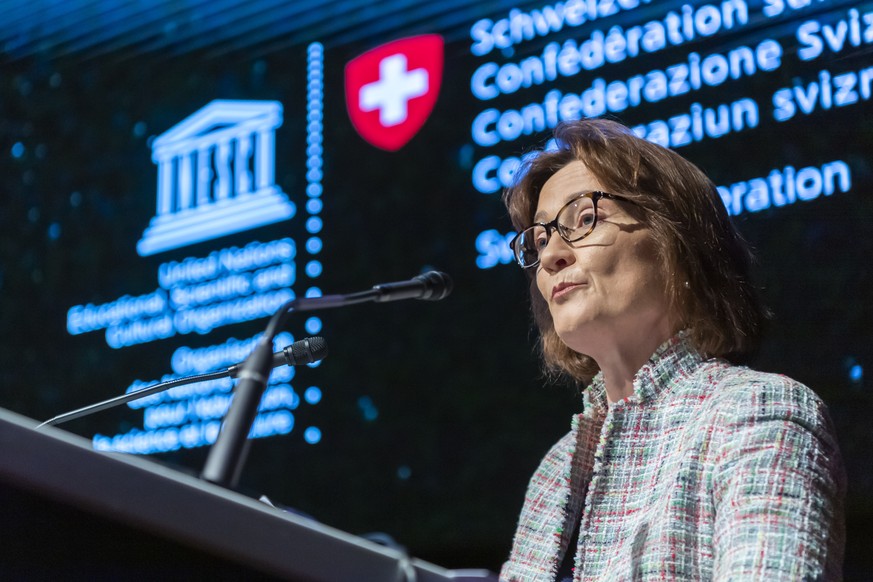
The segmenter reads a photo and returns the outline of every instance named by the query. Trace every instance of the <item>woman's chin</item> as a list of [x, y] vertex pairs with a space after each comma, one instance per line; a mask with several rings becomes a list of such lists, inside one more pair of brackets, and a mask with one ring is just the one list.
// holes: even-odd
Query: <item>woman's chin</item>
[[590, 328], [590, 326], [576, 326], [571, 330], [556, 330], [559, 337], [565, 345], [575, 352], [584, 354], [591, 355], [591, 349], [596, 345], [597, 339], [596, 335]]

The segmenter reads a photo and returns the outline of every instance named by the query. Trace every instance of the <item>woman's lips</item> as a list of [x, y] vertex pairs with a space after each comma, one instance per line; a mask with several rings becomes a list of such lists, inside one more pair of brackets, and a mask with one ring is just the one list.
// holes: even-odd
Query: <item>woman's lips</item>
[[585, 285], [582, 283], [564, 282], [566, 283], [560, 283], [553, 287], [551, 296], [552, 300], [556, 300], [561, 298], [567, 295], [573, 291]]

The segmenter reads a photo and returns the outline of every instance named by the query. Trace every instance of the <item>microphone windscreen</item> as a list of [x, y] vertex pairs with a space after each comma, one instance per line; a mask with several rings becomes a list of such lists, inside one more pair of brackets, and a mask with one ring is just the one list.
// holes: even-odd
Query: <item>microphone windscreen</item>
[[297, 341], [284, 349], [285, 355], [290, 365], [298, 365], [312, 363], [324, 359], [328, 352], [326, 340], [322, 337], [318, 336], [314, 336]]
[[437, 271], [430, 271], [413, 278], [424, 283], [424, 290], [419, 299], [433, 301], [441, 300], [448, 296], [453, 289], [453, 282], [451, 278], [448, 274]]

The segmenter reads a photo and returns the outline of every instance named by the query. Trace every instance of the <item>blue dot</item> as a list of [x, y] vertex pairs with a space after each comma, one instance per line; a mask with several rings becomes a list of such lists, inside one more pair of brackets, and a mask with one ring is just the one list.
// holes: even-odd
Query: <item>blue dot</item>
[[357, 404], [364, 419], [369, 422], [375, 421], [379, 417], [379, 412], [372, 399], [368, 396], [363, 396], [358, 398]]
[[304, 398], [308, 404], [314, 405], [320, 402], [322, 398], [322, 393], [321, 389], [315, 386], [310, 386], [304, 393]]
[[306, 192], [308, 196], [313, 197], [321, 197], [323, 190], [322, 184], [312, 183], [307, 186]]
[[305, 267], [306, 274], [311, 278], [317, 278], [322, 272], [323, 268], [321, 262], [316, 260], [312, 260], [307, 263]]
[[323, 178], [323, 174], [320, 168], [313, 168], [309, 169], [306, 175], [307, 181], [312, 182], [320, 182]]
[[310, 237], [306, 242], [306, 251], [313, 255], [318, 253], [322, 250], [323, 246], [322, 240], [318, 237]]
[[408, 480], [411, 476], [412, 472], [410, 466], [403, 465], [397, 468], [397, 475], [399, 479], [404, 480]]
[[304, 434], [304, 440], [309, 444], [317, 444], [322, 439], [322, 434], [319, 428], [313, 426], [305, 429]]
[[851, 381], [856, 382], [860, 382], [863, 377], [863, 367], [859, 364], [855, 364], [850, 368], [849, 375]]
[[11, 152], [12, 156], [16, 158], [20, 158], [24, 155], [25, 149], [24, 145], [20, 142], [16, 142], [11, 148]]
[[50, 225], [48, 229], [48, 238], [51, 240], [57, 240], [60, 236], [61, 232], [61, 228], [59, 224], [55, 222]]
[[320, 199], [316, 198], [310, 198], [306, 205], [307, 211], [311, 214], [316, 214], [320, 213], [323, 207], [323, 203]]
[[304, 326], [305, 330], [311, 335], [319, 333], [322, 329], [322, 322], [320, 318], [314, 316], [309, 318], [305, 321]]
[[307, 289], [305, 293], [305, 297], [309, 298], [310, 297], [320, 297], [322, 296], [322, 292], [320, 288], [316, 287], [311, 287]]
[[306, 223], [306, 229], [309, 233], [314, 234], [320, 232], [323, 226], [322, 220], [318, 217], [310, 217]]

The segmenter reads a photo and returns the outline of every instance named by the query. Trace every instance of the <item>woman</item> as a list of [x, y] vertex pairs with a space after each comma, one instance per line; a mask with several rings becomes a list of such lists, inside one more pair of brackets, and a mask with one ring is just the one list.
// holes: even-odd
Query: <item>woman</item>
[[622, 125], [606, 120], [583, 120], [556, 129], [557, 150], [542, 152], [529, 160], [503, 198], [519, 234], [511, 243], [517, 260], [531, 277], [531, 296], [546, 368], [585, 384], [584, 412], [573, 418], [571, 431], [550, 450], [530, 481], [509, 560], [500, 572], [503, 580], [694, 580], [709, 579], [804, 580], [839, 579], [841, 574], [844, 539], [843, 511], [844, 477], [839, 451], [825, 407], [810, 389], [786, 377], [756, 372], [726, 361], [752, 349], [764, 315], [749, 279], [750, 252], [731, 224], [714, 185], [698, 168], [673, 152], [639, 138]]

